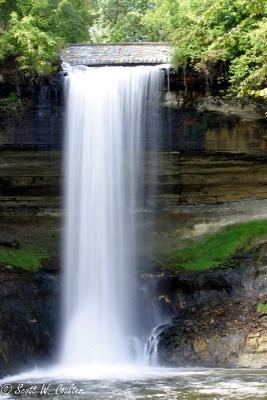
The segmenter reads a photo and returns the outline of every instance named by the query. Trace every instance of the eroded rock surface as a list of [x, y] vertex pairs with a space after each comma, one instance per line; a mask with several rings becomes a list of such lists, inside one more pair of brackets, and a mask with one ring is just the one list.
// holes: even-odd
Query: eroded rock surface
[[267, 299], [267, 243], [258, 246], [248, 254], [241, 254], [230, 260], [226, 266], [211, 271], [193, 272], [186, 272], [161, 276], [158, 282], [159, 298], [170, 304], [175, 315], [172, 326], [167, 328], [160, 336], [159, 349], [160, 360], [166, 364], [177, 365], [227, 366], [252, 367], [257, 368], [267, 366], [267, 314], [258, 310], [259, 301], [265, 303]]

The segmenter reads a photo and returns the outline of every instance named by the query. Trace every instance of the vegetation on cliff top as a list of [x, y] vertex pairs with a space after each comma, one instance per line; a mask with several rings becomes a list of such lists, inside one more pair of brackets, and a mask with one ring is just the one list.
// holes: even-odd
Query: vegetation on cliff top
[[266, 64], [267, 58], [266, 44], [267, 36], [267, 0], [208, 0], [204, 1], [194, 0], [162, 0], [160, 8], [149, 13], [154, 21], [155, 30], [165, 13], [164, 8], [167, 9], [167, 3], [172, 4], [172, 10], [167, 28], [163, 33], [174, 45], [174, 64], [185, 68], [192, 67], [204, 75], [208, 84], [215, 80], [226, 80], [230, 85], [230, 91], [241, 96], [248, 95], [265, 95], [267, 72]]
[[215, 233], [209, 235], [196, 242], [191, 243], [182, 248], [172, 248], [163, 253], [159, 260], [161, 265], [165, 268], [191, 270], [205, 270], [217, 267], [224, 263], [238, 251], [247, 251], [256, 245], [258, 239], [267, 235], [267, 220], [258, 220], [245, 223], [230, 225]]
[[91, 2], [88, 0], [0, 0], [0, 61], [4, 61], [10, 64], [11, 60], [15, 62], [15, 67], [27, 76], [33, 76], [51, 73], [57, 63], [60, 49], [65, 45], [71, 42], [76, 42], [88, 40], [88, 26], [90, 23]]
[[126, 0], [97, 0], [95, 18], [90, 31], [92, 41], [133, 41], [148, 40], [157, 41], [161, 40], [170, 42], [173, 46], [173, 65], [184, 69], [193, 68], [204, 76], [208, 85], [218, 81], [224, 81], [231, 86], [228, 93], [241, 96], [251, 95], [267, 97], [266, 83], [267, 79], [267, 0], [151, 0], [147, 1], [141, 0], [136, 1]]
[[0, 265], [16, 267], [24, 269], [30, 271], [36, 271], [40, 269], [42, 261], [49, 257], [45, 250], [39, 248], [27, 247], [19, 249], [11, 249], [4, 247], [0, 246]]
[[229, 86], [229, 93], [241, 96], [260, 96], [267, 97], [267, 47], [267, 0], [0, 0], [0, 61], [14, 60], [16, 67], [26, 75], [30, 76], [48, 74], [54, 69], [58, 59], [59, 50], [69, 43], [88, 42], [159, 41], [169, 41], [173, 46], [173, 63], [175, 67], [195, 69], [205, 77], [207, 84], [217, 81], [225, 81]]

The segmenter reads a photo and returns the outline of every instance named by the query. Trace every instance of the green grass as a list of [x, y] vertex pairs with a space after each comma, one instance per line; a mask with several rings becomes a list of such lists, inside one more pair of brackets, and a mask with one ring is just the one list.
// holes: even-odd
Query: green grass
[[41, 264], [43, 260], [48, 258], [48, 254], [43, 249], [30, 247], [18, 249], [11, 249], [3, 247], [0, 247], [0, 265], [22, 268], [29, 271], [36, 271], [41, 268]]
[[260, 314], [267, 313], [267, 303], [265, 303], [261, 301], [260, 301], [257, 306], [257, 312]]
[[267, 235], [267, 220], [258, 220], [245, 223], [229, 225], [219, 231], [204, 238], [199, 241], [191, 243], [184, 247], [179, 249], [168, 249], [160, 258], [160, 262], [163, 267], [175, 269], [194, 270], [204, 270], [214, 268], [222, 264], [239, 250], [248, 250], [255, 246], [258, 239]]

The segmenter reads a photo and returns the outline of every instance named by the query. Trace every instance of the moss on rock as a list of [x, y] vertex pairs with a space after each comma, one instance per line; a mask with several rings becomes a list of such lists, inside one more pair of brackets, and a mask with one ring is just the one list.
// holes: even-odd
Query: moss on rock
[[267, 235], [267, 220], [257, 220], [249, 222], [225, 226], [224, 228], [217, 232], [209, 235], [196, 242], [192, 242], [181, 248], [171, 248], [162, 253], [159, 259], [160, 265], [165, 268], [189, 270], [205, 270], [217, 267], [221, 265], [234, 256], [235, 253], [242, 250], [247, 251], [254, 247], [259, 239], [261, 239]]
[[35, 247], [27, 247], [19, 249], [11, 249], [0, 246], [0, 265], [6, 266], [10, 266], [24, 269], [30, 271], [36, 271], [40, 269], [42, 265], [42, 261], [49, 258], [48, 254], [44, 249]]

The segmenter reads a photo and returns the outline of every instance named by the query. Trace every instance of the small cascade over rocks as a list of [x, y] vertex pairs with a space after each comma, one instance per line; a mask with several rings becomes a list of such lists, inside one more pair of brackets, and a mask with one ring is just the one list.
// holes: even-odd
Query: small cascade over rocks
[[65, 172], [65, 212], [66, 216], [64, 244], [64, 308], [63, 345], [61, 351], [61, 364], [68, 366], [77, 366], [93, 363], [108, 364], [143, 363], [156, 352], [156, 330], [148, 342], [144, 339], [140, 329], [143, 304], [136, 299], [137, 275], [137, 248], [136, 217], [137, 209], [143, 201], [143, 195], [140, 184], [140, 178], [144, 173], [142, 166], [143, 151], [146, 140], [146, 127], [148, 115], [152, 112], [158, 112], [163, 88], [163, 74], [160, 66], [71, 68], [64, 65], [67, 74], [65, 81], [67, 102]]
[[158, 346], [160, 338], [160, 334], [167, 329], [170, 324], [168, 323], [164, 323], [166, 324], [159, 324], [161, 325], [154, 327], [151, 334], [147, 339], [145, 345], [145, 350], [146, 364], [152, 365], [154, 366], [158, 365], [159, 362], [158, 357]]

